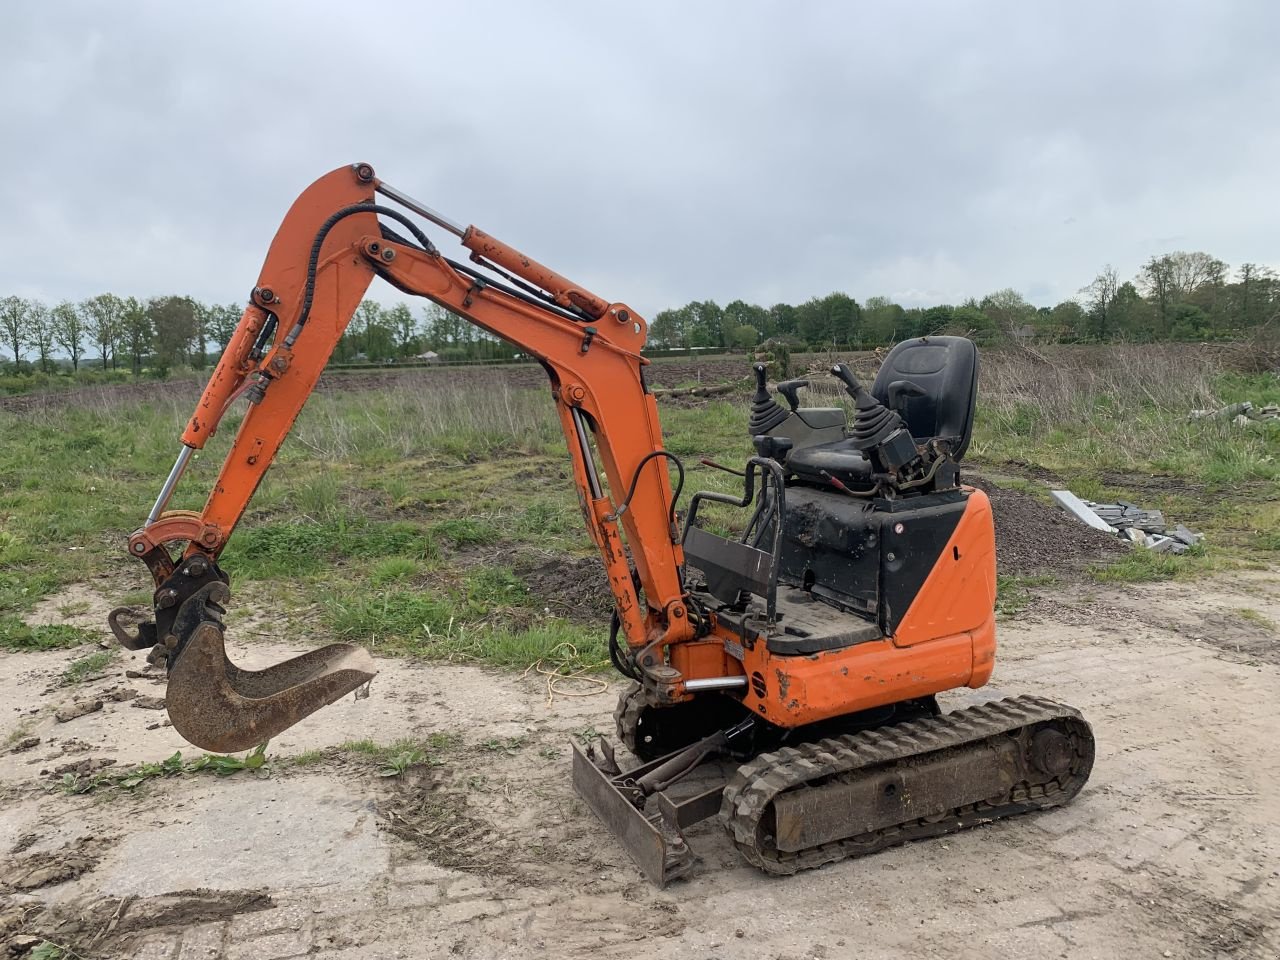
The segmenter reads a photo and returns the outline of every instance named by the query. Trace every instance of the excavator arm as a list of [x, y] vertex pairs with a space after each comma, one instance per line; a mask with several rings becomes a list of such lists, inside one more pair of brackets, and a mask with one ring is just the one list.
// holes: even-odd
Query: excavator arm
[[[216, 562], [375, 276], [406, 293], [426, 297], [535, 357], [545, 369], [573, 465], [574, 479], [590, 535], [601, 552], [626, 645], [635, 653], [690, 640], [700, 628], [682, 586], [683, 553], [677, 529], [668, 461], [680, 461], [663, 449], [656, 404], [644, 381], [646, 322], [627, 305], [606, 301], [473, 226], [464, 228], [380, 181], [367, 163], [337, 169], [316, 181], [296, 200], [278, 230], [249, 303], [182, 435], [180, 453], [144, 525], [129, 538], [129, 553], [145, 562], [155, 582], [154, 619], [131, 632], [114, 611], [110, 623], [124, 645], [138, 650], [150, 646], [169, 671], [168, 707], [174, 727], [200, 747], [225, 751], [249, 748], [371, 680], [373, 660], [360, 648], [337, 643], [259, 672], [243, 671], [226, 659], [220, 615], [229, 596], [229, 579]], [[249, 405], [203, 511], [165, 510], [193, 453], [205, 446], [234, 402], [243, 395]], [[470, 252], [471, 265], [445, 257], [406, 212], [413, 212], [456, 236]]]

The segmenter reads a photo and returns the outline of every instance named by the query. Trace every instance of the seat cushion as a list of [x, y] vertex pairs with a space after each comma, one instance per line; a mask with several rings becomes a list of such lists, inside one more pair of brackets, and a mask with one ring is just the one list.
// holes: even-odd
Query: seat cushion
[[831, 487], [830, 481], [822, 475], [824, 470], [852, 489], [868, 489], [872, 484], [872, 465], [862, 452], [851, 447], [852, 440], [844, 439], [836, 441], [804, 447], [791, 453], [786, 460], [786, 471], [821, 487]]

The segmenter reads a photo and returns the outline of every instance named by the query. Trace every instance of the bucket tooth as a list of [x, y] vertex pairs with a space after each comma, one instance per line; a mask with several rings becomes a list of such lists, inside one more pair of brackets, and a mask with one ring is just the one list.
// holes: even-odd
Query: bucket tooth
[[174, 663], [170, 665], [166, 698], [169, 717], [177, 733], [201, 749], [224, 753], [250, 749], [282, 732], [310, 714], [368, 683], [377, 673], [372, 656], [363, 648], [338, 642], [257, 671], [245, 670], [232, 663], [226, 655], [222, 625], [208, 619], [197, 626]]

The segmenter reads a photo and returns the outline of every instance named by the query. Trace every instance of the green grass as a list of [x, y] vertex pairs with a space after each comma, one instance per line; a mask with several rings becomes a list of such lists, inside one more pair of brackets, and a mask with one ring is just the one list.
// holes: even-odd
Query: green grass
[[498, 568], [475, 569], [455, 590], [418, 590], [393, 587], [380, 590], [353, 589], [331, 597], [322, 608], [323, 621], [333, 634], [346, 641], [361, 643], [381, 653], [409, 655], [438, 660], [467, 660], [521, 668], [552, 655], [566, 643], [580, 653], [571, 659], [583, 666], [605, 660], [604, 627], [586, 628], [551, 618], [527, 628], [504, 622], [503, 611], [530, 600], [522, 583], [508, 571]]
[[508, 607], [521, 604], [529, 598], [524, 585], [510, 570], [498, 567], [473, 568], [451, 587], [440, 581], [417, 589], [402, 585], [408, 577], [398, 575], [408, 569], [398, 562], [383, 560], [375, 566], [367, 584], [355, 589], [341, 590], [327, 597], [322, 606], [327, 623], [336, 634], [344, 639], [375, 644], [389, 640], [419, 640], [454, 635]]
[[366, 758], [380, 765], [389, 763], [393, 758], [407, 754], [416, 754], [424, 758], [436, 757], [457, 750], [463, 741], [461, 735], [451, 731], [438, 731], [430, 734], [425, 738], [417, 738], [407, 737], [383, 744], [370, 739], [364, 739], [344, 742], [338, 746], [337, 751]]
[[1181, 353], [1157, 354], [1154, 361], [1118, 353], [1109, 358], [1066, 354], [1070, 362], [1059, 369], [1021, 364], [1006, 358], [984, 379], [971, 455], [992, 462], [1025, 461], [1067, 474], [1130, 473], [1165, 473], [1189, 480], [1221, 485], [1280, 481], [1280, 430], [1243, 429], [1218, 419], [1188, 420], [1188, 411], [1247, 398], [1264, 405], [1280, 391], [1280, 379], [1269, 375], [1245, 375], [1211, 371]]
[[330, 517], [324, 521], [294, 520], [266, 523], [236, 532], [224, 554], [223, 567], [236, 572], [237, 578], [250, 580], [293, 579], [326, 570], [340, 560], [397, 557], [412, 561], [429, 559], [438, 556], [438, 548], [430, 532], [409, 521], [374, 521], [342, 515]]
[[1277, 633], [1277, 624], [1264, 614], [1251, 608], [1238, 608], [1235, 612], [1239, 618], [1261, 628], [1269, 633]]
[[451, 633], [459, 621], [454, 605], [447, 599], [421, 592], [393, 589], [372, 592], [358, 588], [333, 597], [322, 607], [326, 624], [339, 639], [363, 643], [378, 648], [391, 644], [416, 642]]
[[1280, 378], [1269, 375], [1246, 375], [1214, 370], [1195, 351], [1155, 349], [1151, 351], [1098, 353], [1059, 351], [1063, 365], [1052, 368], [1004, 358], [984, 372], [984, 393], [980, 395], [971, 457], [992, 473], [1039, 467], [1057, 474], [1061, 483], [1083, 498], [1103, 501], [1123, 499], [1163, 511], [1170, 522], [1182, 522], [1206, 535], [1203, 558], [1139, 554], [1096, 574], [1101, 580], [1139, 581], [1179, 576], [1232, 562], [1252, 563], [1256, 554], [1280, 551], [1280, 442], [1280, 428], [1241, 428], [1217, 419], [1188, 420], [1188, 411], [1248, 399], [1261, 406], [1280, 394]]
[[61, 680], [64, 685], [75, 685], [100, 676], [109, 667], [116, 657], [118, 651], [113, 650], [101, 650], [73, 661], [62, 674]]
[[369, 573], [369, 583], [375, 587], [382, 587], [392, 584], [398, 584], [410, 580], [421, 574], [424, 565], [414, 558], [401, 556], [393, 556], [376, 562]]
[[81, 628], [64, 625], [44, 625], [31, 627], [16, 616], [0, 616], [0, 648], [18, 651], [67, 649], [81, 645], [94, 639], [95, 635]]
[[1050, 575], [1028, 576], [1023, 577], [999, 575], [997, 579], [997, 589], [996, 612], [999, 617], [1012, 619], [1020, 615], [1031, 602], [1034, 596], [1033, 591], [1037, 588], [1049, 586], [1056, 582], [1056, 578]]
[[582, 670], [603, 669], [608, 663], [605, 624], [597, 628], [565, 623], [550, 622], [525, 630], [502, 630], [459, 632], [456, 636], [445, 638], [423, 652], [428, 656], [481, 662], [516, 669], [524, 669], [540, 661], [551, 661], [563, 675]]
[[461, 517], [443, 521], [435, 525], [433, 533], [459, 547], [464, 546], [490, 544], [500, 540], [500, 533], [493, 523], [482, 518], [468, 517]]
[[298, 511], [305, 516], [321, 520], [328, 519], [338, 513], [339, 509], [342, 484], [337, 472], [333, 470], [318, 470], [298, 482], [293, 492], [293, 501]]
[[520, 603], [528, 599], [528, 593], [523, 583], [510, 570], [500, 567], [485, 567], [473, 571], [465, 578], [465, 596], [468, 609], [472, 611], [481, 612], [502, 606]]
[[1253, 544], [1256, 549], [1269, 552], [1280, 552], [1280, 528], [1274, 528], [1270, 530], [1259, 530], [1254, 535]]
[[1090, 566], [1088, 573], [1094, 580], [1104, 583], [1134, 583], [1151, 582], [1198, 576], [1212, 568], [1212, 564], [1206, 562], [1204, 549], [1197, 547], [1182, 555], [1159, 553], [1146, 549], [1134, 549], [1111, 564]]
[[606, 661], [605, 627], [592, 628], [553, 619], [525, 628], [479, 622], [492, 615], [492, 609], [477, 602], [474, 597], [458, 603], [452, 598], [406, 592], [389, 592], [367, 596], [355, 594], [333, 601], [326, 613], [326, 623], [339, 638], [364, 644], [379, 653], [420, 657], [428, 660], [471, 661], [522, 669], [539, 660], [553, 658], [566, 649], [573, 650], [570, 660], [579, 667], [593, 667]]
[[[538, 660], [586, 666], [604, 661], [604, 626], [586, 627], [550, 616], [510, 570], [479, 565], [496, 555], [507, 568], [590, 551], [560, 427], [545, 390], [512, 389], [500, 383], [325, 393], [311, 398], [221, 559], [237, 592], [246, 582], [287, 583], [290, 602], [319, 611], [318, 640], [351, 639], [383, 652], [434, 659], [483, 661], [521, 669]], [[1128, 498], [1207, 534], [1204, 549], [1182, 558], [1135, 552], [1093, 574], [1098, 580], [1127, 582], [1202, 575], [1235, 563], [1274, 563], [1280, 544], [1280, 432], [1186, 419], [1188, 409], [1245, 399], [1261, 404], [1280, 398], [1280, 379], [1219, 371], [1193, 349], [1116, 349], [1054, 349], [1049, 367], [1014, 352], [985, 354], [972, 460], [1015, 475], [1033, 466], [1055, 471], [1075, 493], [1095, 499]], [[127, 604], [146, 605], [152, 588], [141, 564], [119, 565], [129, 532], [140, 524], [176, 453], [178, 437], [195, 399], [195, 383], [182, 383], [156, 400], [106, 399], [31, 415], [0, 415], [0, 648], [28, 650], [76, 646], [92, 636], [72, 626], [29, 626], [23, 619], [37, 603], [68, 585], [108, 573]], [[661, 404], [667, 448], [686, 460], [685, 500], [699, 488], [740, 494], [742, 479], [698, 464], [702, 456], [736, 467], [754, 452], [745, 430], [746, 406], [741, 397], [689, 406]], [[212, 486], [242, 414], [237, 410], [190, 466], [171, 507], [198, 510]], [[1002, 578], [999, 604], [1003, 616], [1016, 616], [1039, 583]], [[713, 530], [739, 531], [749, 512], [713, 504], [704, 515]], [[1043, 497], [1038, 480], [1007, 483]]]
[[424, 738], [401, 738], [389, 744], [383, 744], [367, 739], [343, 743], [337, 748], [338, 752], [369, 759], [378, 769], [378, 775], [385, 778], [398, 777], [413, 767], [423, 764], [436, 765], [443, 763], [443, 757], [461, 746], [462, 739], [459, 734], [451, 732], [435, 732]]

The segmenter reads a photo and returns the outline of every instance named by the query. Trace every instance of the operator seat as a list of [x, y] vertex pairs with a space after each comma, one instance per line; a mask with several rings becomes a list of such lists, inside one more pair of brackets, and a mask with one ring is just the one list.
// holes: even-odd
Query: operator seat
[[[950, 439], [953, 458], [958, 462], [966, 452], [971, 439], [977, 390], [978, 358], [976, 346], [967, 338], [952, 336], [930, 336], [900, 342], [888, 353], [870, 390], [877, 400], [900, 414], [918, 446], [936, 438]], [[797, 449], [786, 459], [786, 471], [803, 480], [823, 486], [830, 486], [823, 470], [852, 489], [868, 489], [872, 484], [872, 465], [860, 450], [853, 449], [849, 438]]]

